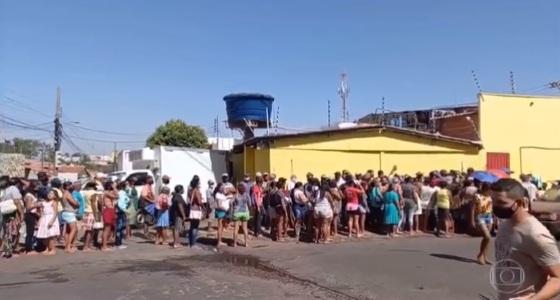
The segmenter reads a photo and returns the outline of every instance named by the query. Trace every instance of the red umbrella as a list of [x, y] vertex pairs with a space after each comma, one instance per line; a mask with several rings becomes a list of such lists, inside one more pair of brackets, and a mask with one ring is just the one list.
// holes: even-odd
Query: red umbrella
[[509, 170], [501, 169], [490, 169], [492, 170], [487, 170], [487, 172], [501, 179], [504, 178], [510, 178], [510, 174]]

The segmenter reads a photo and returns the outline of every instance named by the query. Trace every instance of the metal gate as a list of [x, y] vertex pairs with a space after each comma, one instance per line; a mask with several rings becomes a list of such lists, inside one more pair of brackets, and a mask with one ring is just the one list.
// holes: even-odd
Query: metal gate
[[491, 152], [487, 153], [487, 165], [486, 163], [487, 170], [497, 169], [510, 168], [510, 157], [509, 153], [494, 153]]

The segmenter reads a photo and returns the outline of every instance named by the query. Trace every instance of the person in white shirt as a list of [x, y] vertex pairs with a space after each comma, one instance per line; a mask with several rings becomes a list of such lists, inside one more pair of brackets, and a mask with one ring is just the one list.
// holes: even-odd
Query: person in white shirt
[[538, 190], [536, 186], [531, 182], [531, 177], [527, 175], [521, 173], [520, 177], [522, 186], [527, 190], [529, 197], [529, 205], [536, 200], [537, 200], [537, 196]]
[[290, 182], [288, 184], [288, 190], [291, 191], [294, 189], [297, 182], [297, 176], [293, 175], [290, 178]]

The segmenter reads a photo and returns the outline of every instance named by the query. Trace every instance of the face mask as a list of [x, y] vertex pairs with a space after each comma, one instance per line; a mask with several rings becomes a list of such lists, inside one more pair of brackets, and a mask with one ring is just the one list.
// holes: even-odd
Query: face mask
[[[518, 208], [516, 204], [515, 203], [510, 206], [511, 207], [506, 208], [502, 207], [498, 207], [494, 206], [493, 208], [493, 212], [498, 218], [503, 219], [509, 219], [514, 215]], [[515, 205], [515, 209], [514, 207]]]

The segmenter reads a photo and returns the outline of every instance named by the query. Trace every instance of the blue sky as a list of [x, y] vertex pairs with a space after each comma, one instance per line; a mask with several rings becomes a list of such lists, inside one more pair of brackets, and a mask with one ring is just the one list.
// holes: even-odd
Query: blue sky
[[[387, 109], [402, 109], [474, 102], [477, 91], [470, 72], [475, 69], [483, 90], [509, 93], [509, 72], [514, 71], [518, 92], [551, 93], [555, 91], [540, 89], [545, 83], [560, 79], [560, 1], [554, 1], [287, 1], [112, 1], [98, 0], [32, 1], [0, 0], [0, 104], [0, 112], [31, 124], [47, 123], [53, 113], [57, 86], [61, 86], [65, 121], [79, 121], [81, 126], [103, 130], [135, 133], [129, 136], [109, 135], [68, 128], [68, 134], [85, 138], [110, 140], [143, 141], [156, 126], [171, 118], [179, 118], [208, 130], [216, 116], [225, 117], [224, 95], [233, 92], [259, 92], [273, 95], [280, 110], [280, 125], [293, 128], [315, 128], [327, 124], [327, 99], [332, 100], [333, 120], [341, 117], [337, 92], [340, 72], [348, 72], [350, 85], [350, 116], [356, 119], [380, 106], [381, 97], [385, 97]], [[112, 150], [113, 144], [73, 139], [80, 148], [88, 152], [102, 152]], [[23, 135], [48, 139], [48, 133], [33, 132], [0, 126], [0, 137]], [[38, 112], [14, 106], [5, 96], [29, 105]], [[136, 147], [141, 144], [119, 144], [119, 147]]]

